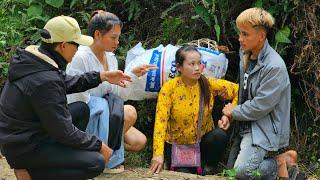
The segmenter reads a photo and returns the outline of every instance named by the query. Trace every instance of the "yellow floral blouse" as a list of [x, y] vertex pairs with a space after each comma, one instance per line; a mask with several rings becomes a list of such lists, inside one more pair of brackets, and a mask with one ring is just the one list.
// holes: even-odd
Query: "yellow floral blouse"
[[[163, 155], [164, 151], [164, 145], [165, 141], [169, 143], [171, 142], [170, 138], [172, 138], [173, 142], [179, 144], [192, 144], [196, 142], [198, 113], [199, 109], [200, 87], [199, 83], [193, 86], [189, 86], [183, 83], [180, 77], [177, 77], [165, 83], [161, 89], [158, 97], [154, 130], [153, 151], [153, 155], [156, 156]], [[227, 93], [227, 99], [232, 100], [232, 104], [236, 105], [238, 98], [238, 85], [225, 80], [220, 79], [208, 78], [212, 93], [210, 101], [210, 106], [205, 106], [204, 116], [202, 122], [201, 133], [201, 137], [205, 134], [213, 129], [213, 123], [211, 115], [214, 103], [215, 92], [226, 89]], [[170, 133], [170, 128], [171, 130], [171, 136]]]

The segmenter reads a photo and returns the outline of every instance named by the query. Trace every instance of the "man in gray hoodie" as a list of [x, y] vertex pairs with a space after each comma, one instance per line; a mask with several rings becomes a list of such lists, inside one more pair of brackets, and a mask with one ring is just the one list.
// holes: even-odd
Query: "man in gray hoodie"
[[287, 167], [296, 163], [297, 155], [295, 151], [288, 151], [274, 158], [266, 158], [269, 151], [276, 151], [289, 145], [290, 129], [290, 109], [291, 87], [289, 78], [285, 63], [278, 53], [269, 45], [267, 38], [267, 33], [274, 23], [274, 19], [271, 14], [264, 10], [259, 8], [251, 8], [242, 12], [236, 19], [236, 23], [239, 30], [240, 53], [240, 73], [239, 100], [238, 105], [234, 107], [230, 104], [226, 105], [223, 111], [224, 115], [230, 120], [235, 120], [234, 139], [228, 162], [228, 165], [236, 169], [238, 179], [253, 179], [260, 174], [260, 178], [265, 179], [276, 179], [277, 176], [287, 178], [288, 174]]

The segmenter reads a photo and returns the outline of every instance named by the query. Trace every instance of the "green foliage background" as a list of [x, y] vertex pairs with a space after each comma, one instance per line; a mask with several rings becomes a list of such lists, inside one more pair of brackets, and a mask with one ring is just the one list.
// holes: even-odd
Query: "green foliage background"
[[[276, 24], [270, 35], [269, 40], [274, 48], [282, 55], [289, 69], [297, 63], [297, 58], [303, 58], [301, 50], [306, 43], [306, 29], [298, 23], [304, 20], [306, 12], [304, 10], [306, 6], [315, 6], [315, 13], [319, 15], [319, 0], [300, 1], [296, 0], [184, 0], [177, 1], [171, 0], [108, 0], [104, 1], [88, 0], [0, 0], [0, 88], [3, 84], [7, 77], [9, 59], [19, 45], [24, 47], [30, 44], [35, 44], [39, 43], [38, 29], [42, 28], [48, 19], [58, 15], [68, 15], [77, 19], [84, 33], [86, 33], [86, 27], [92, 10], [103, 9], [114, 13], [120, 17], [124, 23], [121, 38], [120, 47], [116, 53], [120, 62], [120, 67], [124, 66], [125, 53], [141, 40], [145, 48], [152, 48], [162, 44], [179, 44], [201, 38], [215, 39], [219, 44], [228, 46], [231, 52], [227, 54], [229, 61], [229, 67], [226, 78], [236, 82], [238, 67], [238, 60], [237, 53], [239, 46], [237, 39], [237, 30], [235, 24], [236, 17], [243, 10], [253, 6], [265, 8], [276, 18]], [[319, 80], [308, 74], [290, 74], [292, 85], [292, 124], [291, 147], [299, 152], [300, 162], [304, 164], [309, 174], [319, 174], [320, 148], [319, 134], [320, 126], [319, 119], [320, 110], [310, 107], [304, 94], [310, 89], [302, 87], [309, 81], [319, 87]], [[136, 126], [148, 136], [148, 145], [144, 152], [132, 155], [127, 154], [129, 161], [138, 166], [148, 166], [152, 153], [152, 135], [156, 100], [146, 100], [138, 102], [127, 102], [136, 106], [138, 113], [138, 120]], [[320, 63], [319, 56], [313, 56], [313, 61]], [[311, 45], [319, 45], [319, 37]], [[309, 95], [316, 98], [318, 94], [314, 93]], [[319, 53], [319, 47], [315, 50]]]

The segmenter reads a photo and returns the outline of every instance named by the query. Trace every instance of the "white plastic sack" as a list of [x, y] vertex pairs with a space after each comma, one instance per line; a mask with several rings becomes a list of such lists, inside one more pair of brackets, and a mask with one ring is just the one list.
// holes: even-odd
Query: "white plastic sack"
[[[155, 64], [158, 68], [158, 69], [150, 71], [136, 81], [131, 84], [130, 89], [131, 92], [129, 98], [131, 100], [141, 100], [145, 99], [156, 98], [159, 91], [163, 84], [170, 79], [174, 78], [177, 72], [175, 64], [175, 54], [179, 47], [170, 44], [165, 47], [161, 45], [155, 48], [148, 50], [144, 50], [141, 43], [138, 43], [135, 47], [128, 51], [128, 54], [126, 58], [126, 63], [125, 72], [130, 72], [133, 68], [143, 64]], [[202, 63], [204, 64], [204, 75], [207, 77], [223, 78], [226, 72], [228, 64], [228, 60], [224, 54], [220, 52], [208, 48], [200, 47], [198, 49], [201, 54]]]

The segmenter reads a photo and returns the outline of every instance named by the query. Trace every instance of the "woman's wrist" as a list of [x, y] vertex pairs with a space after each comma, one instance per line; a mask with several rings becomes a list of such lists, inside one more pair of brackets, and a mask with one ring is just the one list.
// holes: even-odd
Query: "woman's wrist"
[[230, 123], [231, 123], [232, 119], [232, 114], [228, 115], [224, 114], [223, 116], [227, 117]]

